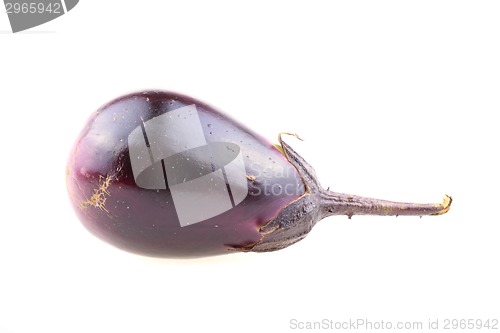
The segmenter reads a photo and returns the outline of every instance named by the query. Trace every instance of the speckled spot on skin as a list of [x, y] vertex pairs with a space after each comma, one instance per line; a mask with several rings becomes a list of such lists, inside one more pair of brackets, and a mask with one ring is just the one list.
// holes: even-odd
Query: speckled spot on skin
[[98, 208], [107, 212], [109, 211], [105, 207], [107, 196], [110, 196], [108, 189], [111, 183], [115, 179], [114, 175], [103, 177], [105, 176], [99, 175], [99, 184], [90, 198], [81, 203], [80, 206], [81, 208], [85, 209], [89, 207], [93, 207]]

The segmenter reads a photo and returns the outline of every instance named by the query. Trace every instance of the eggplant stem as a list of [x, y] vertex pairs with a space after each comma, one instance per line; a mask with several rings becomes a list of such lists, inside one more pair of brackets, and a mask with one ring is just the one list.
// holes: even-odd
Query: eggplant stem
[[396, 202], [385, 200], [364, 197], [334, 192], [324, 190], [319, 193], [321, 209], [324, 217], [335, 215], [346, 215], [350, 218], [354, 215], [368, 215], [391, 216], [416, 216], [441, 215], [447, 212], [450, 208], [452, 201], [451, 196], [445, 195], [443, 202], [438, 204], [430, 203], [416, 203]]
[[298, 136], [293, 133], [281, 132], [278, 137], [283, 152], [288, 161], [293, 165], [302, 179], [305, 189], [304, 194], [287, 205], [271, 220], [261, 226], [259, 230], [261, 237], [259, 241], [242, 246], [234, 247], [235, 251], [252, 252], [265, 252], [278, 250], [289, 246], [303, 239], [311, 230], [318, 221], [331, 215], [346, 215], [350, 218], [354, 215], [374, 215], [391, 216], [405, 215], [410, 216], [439, 215], [446, 213], [449, 209], [453, 199], [447, 194], [441, 204], [432, 204], [406, 203], [389, 201], [333, 192], [322, 188], [318, 180], [313, 167], [298, 154], [295, 150], [282, 140], [282, 135]]

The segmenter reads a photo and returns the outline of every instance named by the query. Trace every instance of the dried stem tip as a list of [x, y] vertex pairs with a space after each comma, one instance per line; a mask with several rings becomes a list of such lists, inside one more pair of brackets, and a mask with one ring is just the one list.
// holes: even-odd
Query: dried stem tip
[[442, 203], [436, 204], [404, 203], [363, 197], [359, 196], [333, 192], [329, 191], [320, 191], [320, 204], [322, 208], [324, 217], [334, 215], [346, 215], [350, 217], [354, 215], [368, 215], [397, 216], [401, 215], [410, 216], [440, 215], [445, 213], [449, 210], [452, 200], [450, 196], [446, 195]]

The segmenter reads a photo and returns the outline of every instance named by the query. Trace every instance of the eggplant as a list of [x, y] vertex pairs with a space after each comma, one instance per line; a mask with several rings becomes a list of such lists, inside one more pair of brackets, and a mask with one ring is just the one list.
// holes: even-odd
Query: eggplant
[[101, 239], [121, 249], [146, 256], [175, 258], [191, 258], [239, 252], [264, 252], [282, 249], [303, 239], [320, 219], [335, 215], [345, 215], [350, 218], [354, 215], [441, 215], [449, 210], [452, 200], [449, 195], [439, 204], [400, 203], [334, 192], [321, 187], [314, 170], [284, 139], [284, 135], [299, 136], [283, 132], [279, 136], [279, 145], [272, 144], [256, 133], [210, 106], [191, 97], [164, 91], [146, 91], [129, 94], [111, 101], [92, 114], [74, 144], [67, 164], [66, 177], [68, 193], [77, 216], [88, 230]]

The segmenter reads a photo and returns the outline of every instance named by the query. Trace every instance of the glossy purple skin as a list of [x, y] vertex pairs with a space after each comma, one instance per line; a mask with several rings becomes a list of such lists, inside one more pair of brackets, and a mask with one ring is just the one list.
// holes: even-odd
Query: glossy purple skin
[[[225, 254], [235, 247], [247, 246], [261, 240], [259, 228], [274, 218], [279, 211], [304, 193], [304, 184], [296, 170], [278, 149], [260, 136], [206, 104], [189, 97], [169, 92], [149, 91], [124, 96], [105, 105], [92, 115], [78, 137], [71, 153], [67, 168], [67, 187], [74, 208], [79, 218], [86, 228], [99, 238], [124, 250], [144, 255], [160, 257], [195, 257]], [[184, 227], [180, 226], [170, 191], [145, 189], [137, 186], [134, 179], [127, 140], [132, 130], [158, 115], [192, 104], [196, 105], [206, 141], [230, 142], [239, 145], [245, 164], [249, 193], [240, 204], [225, 212], [202, 222]], [[197, 208], [196, 202], [193, 202], [193, 209]]]

